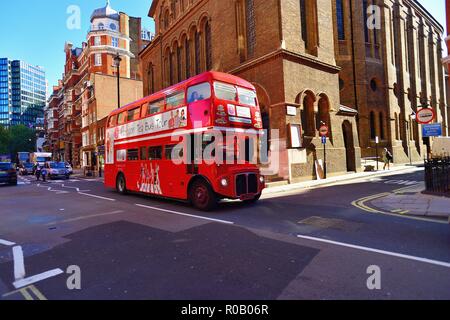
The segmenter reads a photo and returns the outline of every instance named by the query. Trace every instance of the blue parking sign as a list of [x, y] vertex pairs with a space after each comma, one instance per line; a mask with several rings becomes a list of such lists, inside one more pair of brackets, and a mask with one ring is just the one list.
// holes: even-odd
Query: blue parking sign
[[325, 145], [327, 142], [327, 138], [328, 137], [325, 136], [321, 137], [322, 143], [323, 144]]
[[423, 137], [435, 137], [442, 136], [442, 124], [438, 123], [436, 124], [428, 124], [422, 125], [422, 129]]

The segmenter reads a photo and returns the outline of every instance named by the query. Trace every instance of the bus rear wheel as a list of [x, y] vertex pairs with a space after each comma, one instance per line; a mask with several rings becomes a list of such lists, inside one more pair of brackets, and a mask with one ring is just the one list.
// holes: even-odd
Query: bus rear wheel
[[116, 181], [116, 187], [117, 191], [121, 194], [126, 194], [127, 192], [126, 186], [126, 182], [125, 178], [123, 174], [119, 174]]
[[210, 211], [214, 209], [217, 205], [218, 201], [217, 197], [215, 193], [209, 184], [205, 181], [201, 180], [196, 180], [192, 185], [190, 189], [190, 196], [191, 202], [193, 206], [200, 210], [205, 211]]

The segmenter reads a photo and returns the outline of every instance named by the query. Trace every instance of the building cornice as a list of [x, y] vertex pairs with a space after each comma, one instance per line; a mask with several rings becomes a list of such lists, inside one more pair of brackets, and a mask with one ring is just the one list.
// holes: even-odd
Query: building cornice
[[269, 60], [274, 59], [279, 57], [295, 62], [312, 67], [313, 68], [322, 70], [329, 73], [336, 74], [340, 72], [341, 68], [335, 65], [329, 64], [327, 63], [302, 54], [297, 53], [284, 49], [279, 49], [270, 53], [255, 59], [249, 61], [237, 67], [227, 71], [229, 73], [233, 74], [242, 72], [257, 66]]
[[87, 49], [88, 50], [86, 54], [89, 56], [90, 54], [95, 53], [107, 53], [115, 55], [119, 54], [119, 55], [123, 56], [127, 56], [130, 58], [135, 58], [135, 55], [128, 50], [126, 49], [111, 46], [107, 45], [102, 45], [100, 46], [92, 46]]

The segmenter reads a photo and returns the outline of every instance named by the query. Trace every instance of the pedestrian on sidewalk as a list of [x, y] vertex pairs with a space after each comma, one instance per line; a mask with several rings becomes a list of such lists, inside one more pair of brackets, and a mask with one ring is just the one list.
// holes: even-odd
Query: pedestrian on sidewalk
[[384, 165], [383, 170], [386, 170], [386, 166], [390, 171], [390, 163], [393, 159], [393, 157], [389, 150], [386, 148], [384, 148], [383, 155], [383, 159]]

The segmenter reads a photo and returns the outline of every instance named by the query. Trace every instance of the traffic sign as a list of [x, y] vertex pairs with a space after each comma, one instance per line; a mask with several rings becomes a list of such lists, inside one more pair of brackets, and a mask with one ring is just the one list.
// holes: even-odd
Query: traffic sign
[[435, 113], [433, 109], [431, 108], [423, 108], [419, 110], [418, 110], [416, 115], [416, 119], [419, 124], [428, 124], [432, 122], [435, 118]]
[[322, 142], [322, 144], [326, 145], [327, 141], [327, 137], [326, 136], [322, 136], [321, 138]]
[[427, 124], [422, 126], [423, 136], [424, 137], [437, 137], [442, 136], [442, 124], [438, 123], [436, 124]]
[[329, 130], [328, 126], [324, 125], [319, 128], [319, 132], [321, 137], [325, 137], [328, 136]]

